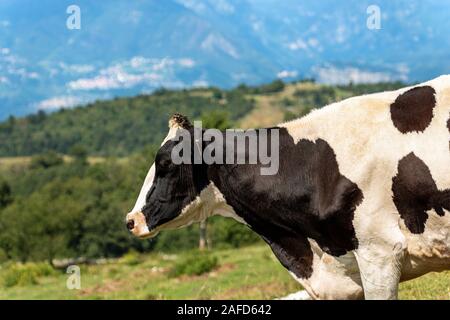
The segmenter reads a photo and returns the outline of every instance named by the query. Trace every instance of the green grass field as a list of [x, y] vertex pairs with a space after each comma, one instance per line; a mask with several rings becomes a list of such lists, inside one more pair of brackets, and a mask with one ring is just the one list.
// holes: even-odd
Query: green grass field
[[[267, 246], [258, 245], [239, 249], [214, 250], [212, 255], [218, 258], [218, 266], [210, 272], [200, 275], [171, 277], [169, 274], [174, 265], [188, 254], [166, 254], [158, 253], [142, 255], [133, 254], [99, 265], [81, 266], [81, 290], [70, 290], [65, 286], [69, 275], [60, 270], [50, 275], [38, 277], [35, 284], [25, 283], [7, 287], [3, 283], [0, 289], [0, 299], [271, 299], [283, 296], [301, 289], [300, 285], [296, 283], [279, 263]], [[418, 279], [401, 284], [400, 291], [400, 299], [450, 299], [450, 272], [429, 274]], [[8, 266], [3, 266], [0, 270], [0, 280], [7, 272]]]

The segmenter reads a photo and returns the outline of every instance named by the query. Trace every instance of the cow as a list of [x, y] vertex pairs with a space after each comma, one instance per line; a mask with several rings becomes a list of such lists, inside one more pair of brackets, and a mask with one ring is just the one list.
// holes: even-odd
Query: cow
[[[126, 217], [127, 228], [136, 236], [142, 238], [154, 237], [162, 230], [179, 228], [203, 220], [212, 215], [220, 215], [234, 219], [246, 225], [261, 236], [281, 263], [305, 289], [288, 297], [296, 299], [397, 299], [399, 282], [409, 280], [433, 271], [450, 270], [450, 74], [424, 83], [394, 91], [377, 93], [350, 98], [318, 109], [303, 117], [274, 127], [278, 131], [279, 165], [274, 175], [261, 175], [261, 162], [253, 164], [186, 163], [174, 164], [172, 157], [173, 150], [182, 142], [178, 135], [183, 131], [193, 135], [195, 131], [186, 117], [176, 114], [169, 121], [169, 133], [163, 142], [148, 173], [133, 210]], [[192, 147], [203, 150], [209, 143], [193, 140]]]

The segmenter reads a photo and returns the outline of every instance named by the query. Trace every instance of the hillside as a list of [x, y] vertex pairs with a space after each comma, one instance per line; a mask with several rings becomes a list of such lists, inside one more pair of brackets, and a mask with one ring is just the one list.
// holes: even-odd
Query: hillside
[[285, 84], [281, 80], [255, 87], [240, 86], [231, 90], [222, 90], [214, 88], [183, 90], [159, 90], [151, 95], [142, 95], [132, 98], [119, 98], [112, 100], [100, 101], [73, 109], [65, 109], [49, 114], [42, 112], [21, 118], [10, 118], [0, 124], [0, 157], [28, 156], [52, 150], [66, 155], [75, 146], [82, 146], [90, 156], [127, 156], [149, 145], [158, 145], [167, 133], [167, 121], [172, 113], [179, 112], [188, 115], [191, 119], [224, 118], [231, 126], [244, 128], [269, 126], [304, 115], [314, 108], [355, 95], [399, 88], [401, 83], [385, 83], [365, 85], [329, 86], [321, 85], [306, 81]]

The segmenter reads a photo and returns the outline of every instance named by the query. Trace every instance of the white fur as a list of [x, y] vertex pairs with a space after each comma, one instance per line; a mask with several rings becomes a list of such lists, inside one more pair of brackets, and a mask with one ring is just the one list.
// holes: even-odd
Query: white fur
[[[162, 230], [173, 229], [177, 229], [188, 226], [194, 223], [200, 222], [213, 215], [220, 215], [228, 218], [232, 218], [241, 223], [246, 224], [244, 220], [235, 213], [232, 207], [228, 205], [223, 195], [215, 185], [211, 182], [192, 202], [182, 209], [181, 213], [174, 219], [159, 226], [150, 232], [147, 227], [145, 219], [140, 211], [130, 212], [127, 216], [127, 220], [132, 219], [135, 221], [135, 228], [132, 232], [138, 237], [143, 238], [154, 237]], [[140, 224], [136, 224], [137, 220]]]
[[[133, 209], [130, 213], [140, 212], [140, 211], [143, 207], [145, 204], [146, 196], [148, 193], [153, 183], [155, 172], [155, 166], [153, 163], [147, 174], [137, 200]], [[162, 147], [168, 140], [172, 139], [176, 136], [178, 128], [179, 128], [175, 123], [171, 122], [170, 125], [170, 129], [168, 134], [161, 144]]]
[[[431, 124], [424, 132], [403, 134], [394, 127], [390, 115], [390, 106], [399, 95], [410, 88], [352, 98], [328, 106], [313, 112], [309, 116], [283, 124], [296, 141], [303, 139], [314, 141], [320, 138], [328, 142], [335, 152], [340, 172], [358, 185], [364, 195], [364, 199], [355, 212], [354, 225], [359, 243], [359, 247], [354, 253], [355, 258], [347, 267], [358, 266], [361, 276], [360, 282], [364, 290], [365, 298], [374, 299], [391, 299], [397, 297], [398, 281], [406, 279], [410, 279], [431, 271], [438, 271], [450, 268], [450, 214], [440, 217], [432, 210], [429, 215], [425, 231], [422, 235], [413, 235], [405, 227], [392, 200], [392, 178], [396, 175], [398, 161], [412, 151], [427, 164], [439, 189], [450, 188], [450, 164], [449, 133], [446, 123], [450, 115], [450, 76], [443, 76], [418, 86], [429, 85], [435, 89], [437, 102]], [[312, 291], [326, 292], [340, 280], [324, 277], [322, 281], [314, 281], [320, 268], [315, 264], [313, 276], [305, 281]], [[329, 259], [340, 260], [330, 256]]]

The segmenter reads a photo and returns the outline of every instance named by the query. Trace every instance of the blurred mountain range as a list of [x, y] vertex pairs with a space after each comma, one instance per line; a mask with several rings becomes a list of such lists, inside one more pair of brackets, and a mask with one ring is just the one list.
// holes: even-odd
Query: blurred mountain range
[[[381, 30], [367, 29], [367, 9], [374, 1], [349, 0], [345, 1], [243, 0], [141, 0], [131, 1], [117, 0], [103, 1], [71, 0], [1, 0], [0, 5], [0, 120], [12, 115], [21, 115], [41, 109], [49, 110], [81, 104], [94, 100], [147, 93], [159, 87], [177, 88], [203, 86], [217, 86], [228, 88], [242, 83], [258, 84], [280, 78], [291, 80], [299, 78], [312, 78], [326, 83], [369, 82], [400, 80], [407, 82], [420, 81], [450, 72], [450, 2], [434, 0], [424, 1], [414, 0], [376, 1], [381, 13]], [[70, 30], [66, 27], [67, 7], [73, 3], [81, 9], [81, 30]]]

